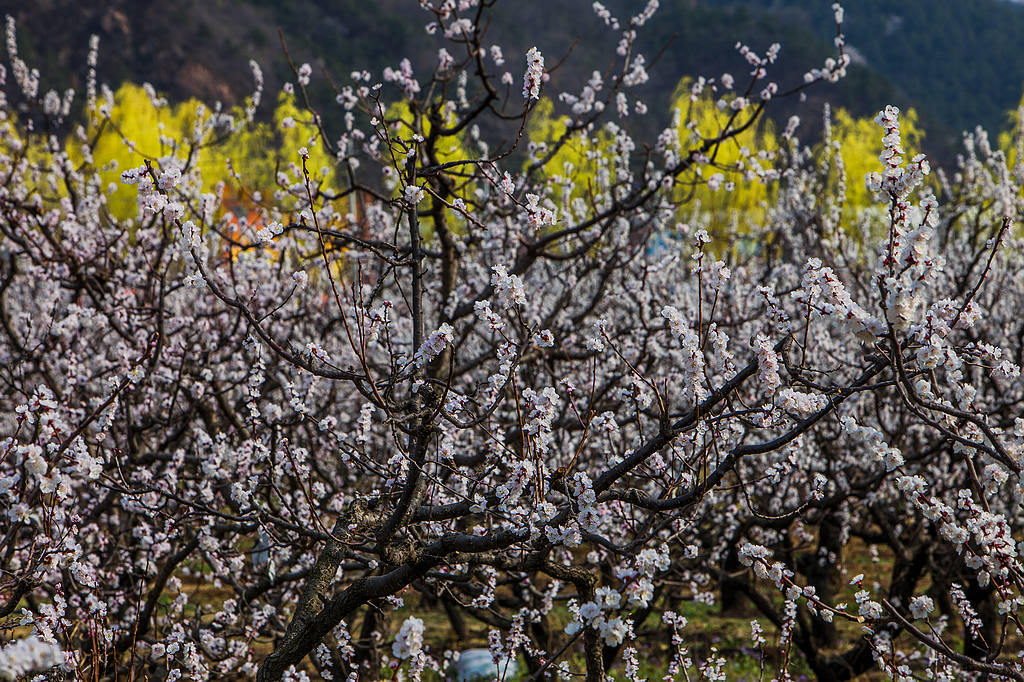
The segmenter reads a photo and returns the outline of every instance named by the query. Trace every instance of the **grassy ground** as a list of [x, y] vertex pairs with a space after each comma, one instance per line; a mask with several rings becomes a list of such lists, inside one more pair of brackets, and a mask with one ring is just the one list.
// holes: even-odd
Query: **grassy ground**
[[[760, 618], [766, 640], [764, 659], [750, 641], [750, 621], [760, 616], [752, 606], [725, 615], [719, 606], [682, 600], [675, 608], [689, 623], [682, 631], [689, 654], [696, 662], [719, 656], [726, 660], [723, 670], [728, 680], [749, 681], [774, 679], [781, 661], [777, 651], [778, 633], [766, 618]], [[440, 605], [430, 609], [413, 594], [408, 594], [405, 605], [391, 616], [391, 629], [395, 629], [409, 615], [413, 613], [425, 621], [427, 642], [433, 655], [439, 657], [447, 650], [457, 651], [487, 647], [488, 626], [467, 615], [465, 621], [467, 632], [465, 637], [458, 637]], [[639, 647], [640, 673], [643, 679], [662, 679], [668, 665], [671, 632], [660, 623], [660, 614], [653, 614], [637, 629], [649, 635], [642, 638], [644, 645]], [[185, 615], [194, 615], [197, 607], [202, 609], [204, 621], [210, 618], [224, 600], [233, 596], [233, 591], [225, 586], [214, 586], [203, 571], [196, 571], [182, 581], [182, 590], [190, 595]], [[868, 548], [853, 542], [848, 548], [847, 563], [849, 574], [864, 573], [864, 586], [871, 590], [877, 580], [882, 591], [886, 590], [893, 559], [882, 550], [873, 557]], [[846, 650], [864, 635], [860, 624], [836, 619], [838, 641], [833, 654]], [[570, 613], [560, 602], [549, 615], [549, 623], [557, 641], [562, 639], [561, 632], [570, 619]], [[789, 670], [794, 679], [815, 679], [798, 650], [794, 649]], [[563, 657], [576, 672], [584, 670], [580, 642]], [[272, 651], [272, 641], [258, 640], [251, 643], [254, 653], [259, 660]], [[846, 585], [836, 600], [854, 604], [855, 586]], [[160, 599], [161, 610], [168, 608], [177, 594], [170, 592]], [[867, 680], [888, 679], [879, 671], [873, 671], [860, 678]], [[616, 662], [611, 673], [617, 679], [623, 679], [621, 660]], [[395, 670], [381, 670], [381, 679], [394, 679]], [[962, 642], [947, 636], [947, 641], [957, 649]], [[688, 679], [700, 679], [699, 673], [691, 668]], [[351, 629], [354, 636], [358, 635], [360, 624], [358, 620]], [[918, 594], [927, 588], [927, 582], [918, 585]], [[314, 668], [307, 665], [307, 670], [315, 680]], [[1009, 642], [1008, 650], [1018, 648], [1016, 643]], [[781, 595], [776, 594], [776, 602], [781, 605]], [[439, 679], [435, 674], [425, 679]]]

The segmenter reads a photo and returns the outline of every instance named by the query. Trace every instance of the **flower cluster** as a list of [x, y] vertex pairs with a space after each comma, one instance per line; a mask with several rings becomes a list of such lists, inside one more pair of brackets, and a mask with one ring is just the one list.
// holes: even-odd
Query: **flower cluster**
[[819, 258], [811, 258], [806, 261], [800, 289], [793, 293], [794, 299], [805, 304], [817, 315], [836, 320], [849, 327], [858, 338], [865, 342], [871, 342], [879, 335], [884, 332], [885, 326], [878, 318], [871, 315], [855, 302], [840, 279], [830, 267], [825, 266]]
[[536, 194], [527, 194], [527, 204], [528, 220], [530, 224], [535, 227], [542, 227], [548, 225], [554, 225], [557, 221], [557, 211], [553, 209], [540, 205], [540, 197]]
[[444, 348], [452, 344], [455, 341], [454, 330], [448, 323], [443, 323], [440, 327], [432, 332], [416, 352], [414, 359], [415, 364], [420, 367], [424, 366], [444, 350]]
[[403, 623], [395, 638], [392, 648], [394, 655], [401, 659], [406, 659], [417, 655], [422, 652], [424, 644], [423, 636], [425, 631], [425, 626], [422, 619], [410, 615]]
[[60, 647], [55, 643], [44, 641], [35, 636], [29, 636], [23, 639], [16, 640], [0, 648], [0, 679], [13, 681], [34, 673], [43, 673], [65, 662], [64, 655]]
[[502, 305], [506, 309], [514, 306], [523, 307], [527, 301], [524, 287], [520, 276], [508, 274], [506, 267], [502, 265], [494, 265], [492, 269], [491, 283], [495, 290]]
[[542, 53], [535, 47], [531, 47], [526, 56], [527, 64], [527, 69], [524, 76], [523, 97], [528, 100], [534, 100], [539, 99], [541, 85], [545, 75], [544, 68], [544, 59]]
[[573, 635], [583, 627], [590, 627], [596, 630], [608, 646], [616, 646], [620, 644], [628, 637], [632, 635], [632, 625], [620, 616], [609, 615], [620, 607], [621, 595], [611, 587], [598, 587], [593, 598], [579, 605], [570, 601], [569, 608], [575, 617], [565, 628], [566, 634]]
[[409, 59], [402, 59], [398, 69], [394, 69], [390, 67], [384, 68], [383, 76], [385, 81], [392, 82], [402, 88], [404, 94], [407, 99], [413, 99], [420, 91], [420, 85], [413, 75], [412, 65]]
[[930, 166], [922, 153], [911, 158], [910, 166], [905, 168], [903, 159], [904, 149], [902, 143], [898, 117], [900, 108], [889, 105], [875, 117], [875, 123], [884, 129], [883, 150], [879, 158], [885, 169], [880, 173], [870, 173], [866, 179], [868, 189], [873, 192], [885, 195], [895, 201], [903, 201], [913, 189], [917, 187], [930, 172]]
[[705, 357], [697, 334], [688, 323], [680, 311], [672, 306], [664, 306], [661, 311], [661, 315], [668, 321], [670, 331], [680, 342], [682, 357], [682, 366], [686, 391], [697, 401], [702, 400], [708, 393], [704, 381]]

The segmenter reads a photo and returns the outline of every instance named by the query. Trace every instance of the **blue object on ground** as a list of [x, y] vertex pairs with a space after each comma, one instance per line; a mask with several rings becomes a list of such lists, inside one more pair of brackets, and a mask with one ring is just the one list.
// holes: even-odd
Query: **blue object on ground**
[[495, 664], [489, 650], [480, 648], [481, 649], [471, 649], [461, 652], [459, 659], [453, 663], [452, 669], [455, 679], [459, 682], [478, 682], [496, 680], [513, 680], [518, 673], [518, 664], [516, 660], [507, 658], [500, 659], [498, 664]]

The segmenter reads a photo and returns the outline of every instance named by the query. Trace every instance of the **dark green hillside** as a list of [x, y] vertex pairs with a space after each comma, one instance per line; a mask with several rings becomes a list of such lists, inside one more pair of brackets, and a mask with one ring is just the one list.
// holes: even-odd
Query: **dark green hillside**
[[[849, 42], [875, 71], [886, 74], [891, 81], [898, 84], [917, 105], [954, 132], [982, 125], [991, 130], [998, 130], [1005, 123], [1005, 112], [1018, 106], [1024, 81], [1024, 54], [1020, 49], [1020, 36], [1024, 34], [1024, 6], [1003, 0], [900, 0], [853, 0], [846, 2], [846, 34]], [[765, 13], [789, 17], [792, 22], [812, 27], [819, 33], [827, 28], [831, 19], [830, 2], [807, 2], [800, 0], [703, 0], [703, 5], [721, 7], [743, 5]]]
[[[280, 26], [297, 62], [309, 61], [343, 82], [355, 67], [379, 72], [408, 55], [422, 71], [431, 63], [442, 40], [423, 29], [430, 16], [413, 0], [185, 0], [172, 4], [128, 1], [0, 0], [0, 11], [17, 17], [22, 54], [44, 73], [44, 87], [82, 86], [89, 34], [101, 35], [100, 78], [113, 86], [124, 80], [148, 81], [173, 98], [195, 97], [235, 104], [252, 89], [247, 61], [252, 56], [262, 65], [270, 93], [290, 77], [277, 40]], [[995, 0], [858, 0], [846, 3], [846, 35], [857, 59], [849, 77], [838, 86], [815, 88], [808, 105], [790, 101], [777, 106], [772, 115], [783, 120], [798, 110], [805, 123], [803, 135], [812, 135], [824, 100], [865, 116], [890, 103], [918, 108], [934, 154], [954, 145], [961, 130], [979, 123], [994, 131], [1003, 125], [1006, 112], [1017, 105], [1024, 80], [1024, 57], [1014, 44], [1024, 32], [1024, 7]], [[771, 77], [783, 85], [799, 82], [805, 69], [819, 64], [832, 51], [831, 0], [664, 0], [653, 22], [642, 30], [639, 50], [657, 63], [650, 70], [652, 79], [641, 91], [653, 114], [646, 121], [630, 123], [652, 130], [666, 119], [669, 98], [681, 76], [733, 74], [740, 83], [748, 68], [733, 46], [739, 40], [761, 53], [774, 41], [784, 45]], [[488, 40], [504, 46], [508, 69], [520, 78], [525, 50], [537, 44], [553, 64], [579, 38], [569, 57], [548, 86], [548, 95], [579, 87], [594, 69], [607, 70], [618, 38], [593, 13], [590, 0], [497, 2]], [[646, 0], [607, 0], [606, 5], [623, 21], [642, 8]], [[333, 118], [330, 91], [317, 74], [314, 90], [330, 123]]]

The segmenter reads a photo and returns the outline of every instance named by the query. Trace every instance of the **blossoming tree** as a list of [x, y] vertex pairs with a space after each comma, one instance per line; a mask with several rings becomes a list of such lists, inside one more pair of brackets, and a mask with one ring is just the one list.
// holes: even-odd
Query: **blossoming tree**
[[[14, 678], [51, 667], [76, 678], [366, 679], [446, 670], [453, 656], [426, 625], [441, 622], [461, 639], [481, 623], [495, 659], [521, 658], [531, 678], [726, 676], [726, 658], [694, 643], [701, 626], [679, 614], [686, 601], [714, 602], [750, 615], [752, 645], [781, 680], [798, 661], [822, 680], [846, 680], [878, 667], [893, 678], [1023, 678], [1012, 643], [1021, 639], [1024, 576], [1019, 559], [1021, 485], [1024, 247], [1011, 227], [1021, 207], [1020, 174], [980, 131], [969, 136], [958, 168], [934, 178], [924, 157], [904, 158], [897, 109], [879, 113], [882, 159], [867, 185], [879, 201], [848, 222], [845, 172], [830, 131], [814, 150], [800, 145], [793, 119], [776, 154], [734, 146], [774, 100], [844, 76], [842, 9], [836, 6], [837, 54], [794, 85], [770, 80], [780, 47], [739, 50], [749, 76], [694, 80], [691, 99], [716, 103], [714, 126], [698, 125], [682, 109], [657, 140], [643, 146], [629, 135], [629, 121], [647, 110], [633, 92], [647, 77], [635, 40], [658, 3], [623, 21], [595, 2], [598, 18], [621, 38], [615, 68], [558, 97], [569, 113], [556, 139], [529, 140], [529, 117], [548, 80], [550, 60], [531, 48], [523, 75], [486, 38], [489, 2], [422, 2], [441, 47], [435, 64], [356, 73], [336, 90], [346, 129], [331, 132], [308, 110], [308, 139], [278, 166], [275, 188], [252, 187], [236, 168], [223, 181], [254, 210], [235, 216], [200, 171], [201, 160], [253, 122], [263, 83], [240, 111], [200, 110], [187, 136], [164, 135], [153, 149], [123, 139], [141, 162], [118, 172], [138, 190], [138, 211], [128, 219], [108, 211], [107, 161], [92, 154], [101, 131], [115, 129], [110, 93], [95, 83], [96, 44], [92, 45], [83, 124], [72, 118], [73, 93], [40, 92], [40, 76], [18, 57], [13, 22], [7, 22], [9, 62], [0, 79], [26, 107], [2, 109], [0, 180], [0, 613], [2, 673]], [[765, 183], [770, 200], [759, 223], [709, 235], [694, 192], [731, 192], [739, 181]], [[292, 88], [304, 103], [312, 69], [299, 64]]]

